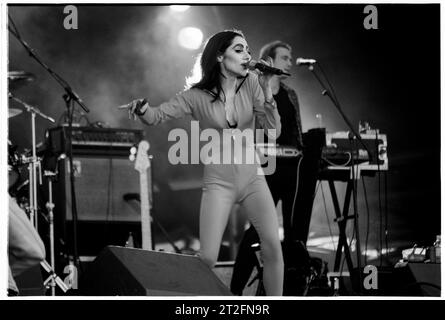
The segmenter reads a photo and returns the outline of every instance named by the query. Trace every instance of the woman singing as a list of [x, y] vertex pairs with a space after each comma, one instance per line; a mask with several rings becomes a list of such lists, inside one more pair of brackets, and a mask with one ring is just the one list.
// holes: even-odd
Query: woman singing
[[[269, 83], [272, 75], [249, 72], [247, 65], [251, 58], [248, 46], [243, 34], [238, 30], [220, 32], [212, 36], [207, 42], [198, 62], [201, 68], [200, 81], [167, 102], [155, 108], [149, 106], [146, 99], [138, 99], [120, 108], [128, 111], [130, 118], [140, 118], [146, 125], [156, 125], [166, 120], [190, 115], [198, 121], [201, 129], [213, 128], [221, 132], [233, 129], [246, 130], [265, 129], [272, 136], [275, 128], [275, 139], [279, 136], [281, 128], [279, 116]], [[263, 175], [259, 175], [257, 171], [259, 164], [233, 163], [216, 164], [214, 163], [204, 164], [203, 190], [200, 211], [200, 258], [212, 268], [216, 263], [223, 234], [233, 205], [238, 203], [246, 213], [249, 220], [258, 232], [261, 243], [261, 253], [263, 265], [263, 282], [267, 295], [282, 295], [284, 265], [278, 231], [278, 222], [274, 202]], [[220, 146], [223, 152], [232, 145], [223, 142]]]

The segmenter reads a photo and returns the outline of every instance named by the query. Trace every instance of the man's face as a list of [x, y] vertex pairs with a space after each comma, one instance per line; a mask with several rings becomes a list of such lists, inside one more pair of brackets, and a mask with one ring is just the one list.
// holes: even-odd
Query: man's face
[[[276, 68], [281, 69], [286, 72], [289, 73], [292, 65], [292, 60], [291, 51], [286, 48], [282, 47], [278, 47], [275, 51], [275, 57], [273, 61], [273, 66]], [[281, 78], [285, 78], [288, 76], [284, 75], [283, 75], [279, 77]]]

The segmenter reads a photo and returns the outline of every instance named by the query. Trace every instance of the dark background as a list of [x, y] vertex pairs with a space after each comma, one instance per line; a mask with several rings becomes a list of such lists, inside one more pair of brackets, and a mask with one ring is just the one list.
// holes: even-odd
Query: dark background
[[[195, 238], [198, 234], [201, 165], [173, 166], [168, 163], [167, 154], [170, 144], [166, 141], [169, 130], [176, 127], [188, 128], [190, 119], [176, 120], [157, 127], [148, 128], [127, 119], [126, 115], [115, 108], [137, 97], [148, 97], [153, 105], [157, 105], [182, 90], [199, 50], [191, 51], [181, 48], [176, 41], [177, 31], [184, 26], [196, 26], [202, 29], [205, 38], [223, 29], [236, 28], [243, 31], [256, 59], [263, 43], [278, 39], [290, 43], [293, 48], [293, 56], [317, 59], [322, 65], [335, 89], [344, 111], [356, 127], [361, 119], [388, 136], [389, 169], [387, 180], [387, 217], [384, 211], [384, 179], [372, 178], [366, 180], [370, 212], [368, 225], [361, 188], [359, 192], [361, 236], [365, 237], [369, 226], [369, 249], [381, 247], [382, 221], [387, 222], [389, 246], [395, 250], [395, 258], [400, 258], [400, 250], [414, 245], [431, 245], [440, 230], [441, 220], [440, 199], [440, 5], [378, 5], [378, 30], [366, 30], [363, 26], [365, 5], [304, 5], [194, 6], [183, 14], [172, 13], [167, 6], [78, 6], [79, 30], [65, 30], [63, 26], [63, 6], [8, 6], [9, 13], [25, 40], [49, 66], [67, 80], [91, 110], [88, 116], [90, 122], [99, 121], [112, 128], [144, 128], [154, 158], [154, 183], [157, 188], [155, 214], [176, 240], [190, 233]], [[8, 71], [23, 70], [34, 74], [37, 80], [13, 93], [57, 120], [64, 114], [63, 90], [53, 78], [27, 54], [19, 42], [9, 33]], [[328, 132], [347, 131], [346, 125], [328, 98], [322, 95], [320, 85], [306, 67], [295, 67], [286, 83], [297, 90], [300, 100], [304, 132], [318, 126], [315, 115], [323, 115], [323, 126]], [[318, 192], [315, 200], [310, 239], [330, 235], [328, 227], [337, 235], [337, 227], [332, 221], [333, 213], [325, 184], [327, 212], [322, 198]], [[22, 150], [31, 147], [30, 115], [24, 113], [9, 120], [9, 139]], [[43, 141], [44, 131], [51, 125], [38, 117], [36, 125], [38, 142]], [[175, 190], [175, 183], [185, 183], [185, 189]], [[9, 107], [20, 108], [14, 101]]]

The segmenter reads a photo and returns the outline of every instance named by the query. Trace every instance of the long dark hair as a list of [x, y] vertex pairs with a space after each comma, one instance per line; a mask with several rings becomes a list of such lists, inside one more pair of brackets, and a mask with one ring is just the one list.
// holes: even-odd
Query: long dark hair
[[222, 90], [220, 79], [221, 72], [219, 63], [217, 61], [217, 57], [225, 52], [228, 47], [232, 44], [234, 38], [238, 36], [245, 38], [242, 32], [238, 30], [225, 30], [215, 34], [207, 40], [203, 52], [197, 59], [193, 73], [202, 73], [199, 75], [194, 74], [191, 78], [187, 79], [187, 82], [191, 82], [191, 79], [196, 78], [200, 76], [200, 80], [194, 84], [188, 83], [191, 88], [196, 88], [204, 90], [211, 91], [216, 87], [215, 97], [214, 102], [218, 99]]

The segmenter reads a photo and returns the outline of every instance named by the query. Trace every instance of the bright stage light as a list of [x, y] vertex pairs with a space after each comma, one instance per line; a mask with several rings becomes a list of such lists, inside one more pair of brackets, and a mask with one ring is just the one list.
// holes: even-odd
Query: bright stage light
[[201, 30], [197, 28], [193, 27], [187, 27], [180, 30], [178, 36], [178, 40], [180, 45], [187, 49], [193, 50], [197, 49], [201, 46], [203, 39], [203, 34]]
[[188, 5], [170, 5], [170, 9], [173, 11], [178, 12], [183, 12], [189, 9], [191, 7]]

